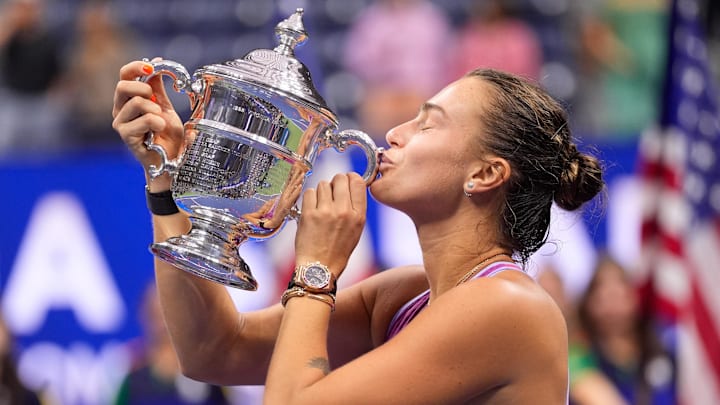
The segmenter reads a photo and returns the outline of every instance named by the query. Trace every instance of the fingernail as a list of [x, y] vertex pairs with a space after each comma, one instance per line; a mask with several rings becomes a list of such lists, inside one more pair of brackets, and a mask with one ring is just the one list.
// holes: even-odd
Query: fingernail
[[150, 98], [151, 101], [157, 103], [157, 98], [155, 94], [152, 94]]
[[152, 73], [154, 69], [152, 65], [148, 64], [144, 64], [146, 65], [143, 65], [142, 69], [146, 74], [150, 74]]

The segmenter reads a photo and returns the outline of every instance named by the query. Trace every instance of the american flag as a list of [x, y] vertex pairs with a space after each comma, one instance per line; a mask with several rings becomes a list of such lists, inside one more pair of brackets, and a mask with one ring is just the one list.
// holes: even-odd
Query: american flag
[[701, 14], [699, 0], [673, 0], [670, 14], [668, 62], [661, 117], [658, 128], [645, 132], [640, 143], [641, 174], [647, 187], [643, 229], [643, 268], [647, 270], [646, 302], [655, 316], [676, 324], [678, 332], [677, 358], [679, 403], [687, 405], [720, 405], [720, 263], [720, 155], [720, 131], [717, 89], [712, 82], [705, 37], [699, 21]]

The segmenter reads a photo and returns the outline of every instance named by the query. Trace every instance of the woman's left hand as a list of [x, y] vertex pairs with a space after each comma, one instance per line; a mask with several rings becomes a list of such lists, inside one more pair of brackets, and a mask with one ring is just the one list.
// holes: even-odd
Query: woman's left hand
[[335, 276], [340, 276], [360, 238], [365, 223], [367, 202], [366, 183], [357, 173], [335, 175], [331, 182], [323, 181], [319, 183], [315, 189], [307, 189], [303, 195], [301, 214], [295, 239], [296, 263], [301, 264], [318, 261], [327, 266]]

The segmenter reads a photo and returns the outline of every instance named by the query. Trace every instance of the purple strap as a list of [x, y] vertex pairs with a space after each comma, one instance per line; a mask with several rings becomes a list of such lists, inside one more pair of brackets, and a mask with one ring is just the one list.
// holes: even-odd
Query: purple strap
[[[406, 326], [426, 307], [429, 300], [430, 291], [429, 289], [415, 297], [398, 310], [389, 324], [385, 341], [387, 341], [393, 337], [398, 333]], [[506, 262], [502, 261], [490, 264], [474, 275], [471, 279], [486, 277], [491, 277], [503, 271], [509, 270], [522, 271], [522, 268], [513, 262]]]

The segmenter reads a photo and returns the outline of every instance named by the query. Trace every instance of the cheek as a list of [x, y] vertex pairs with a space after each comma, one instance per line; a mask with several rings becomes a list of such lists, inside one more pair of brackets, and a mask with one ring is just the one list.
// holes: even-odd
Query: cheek
[[443, 196], [454, 190], [461, 193], [463, 181], [458, 166], [449, 160], [435, 156], [419, 162], [415, 165], [409, 166], [407, 174], [408, 181], [408, 185], [414, 189], [418, 188], [422, 190], [422, 194], [429, 196]]
[[460, 145], [452, 144], [453, 140], [443, 141], [439, 140], [436, 142], [424, 144], [414, 149], [412, 154], [408, 154], [408, 169], [419, 176], [423, 176], [423, 180], [434, 182], [440, 180], [449, 181], [458, 177], [460, 173], [462, 165], [467, 159], [466, 152], [460, 149]]

